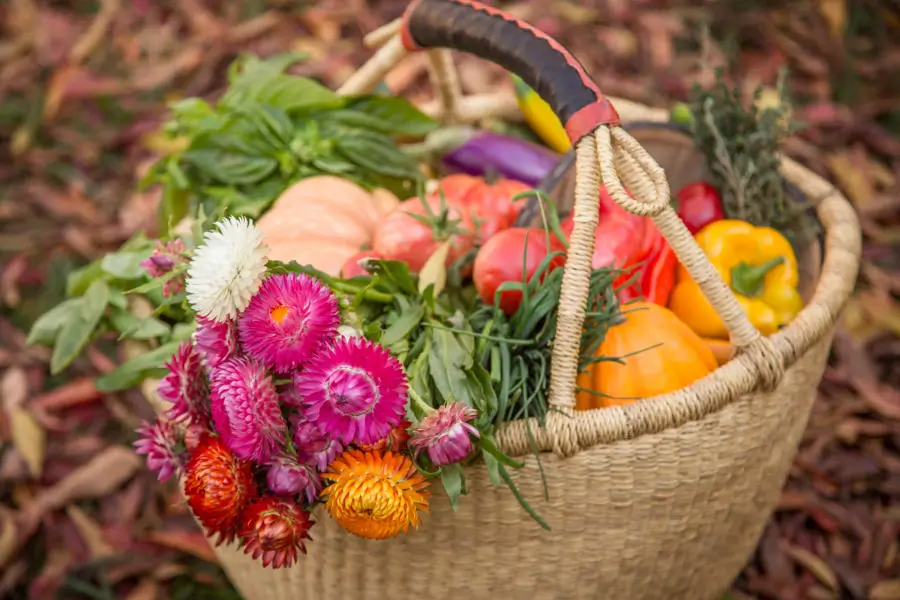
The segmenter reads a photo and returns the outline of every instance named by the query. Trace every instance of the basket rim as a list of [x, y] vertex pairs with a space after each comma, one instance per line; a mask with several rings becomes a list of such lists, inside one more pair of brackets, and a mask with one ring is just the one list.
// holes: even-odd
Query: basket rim
[[[640, 400], [630, 404], [582, 411], [554, 411], [547, 415], [544, 427], [534, 419], [504, 423], [498, 428], [497, 441], [504, 450], [513, 456], [552, 451], [565, 456], [597, 445], [630, 440], [696, 421], [723, 409], [740, 398], [757, 390], [761, 379], [753, 356], [743, 353], [689, 386], [678, 391]], [[824, 231], [823, 263], [813, 297], [789, 325], [768, 338], [783, 359], [786, 371], [816, 343], [832, 330], [840, 313], [850, 296], [858, 275], [862, 240], [858, 218], [849, 201], [829, 182], [787, 156], [782, 156], [781, 170], [788, 183], [796, 187], [812, 204]], [[669, 123], [667, 111], [626, 100], [610, 97], [622, 117], [623, 127], [662, 125]]]

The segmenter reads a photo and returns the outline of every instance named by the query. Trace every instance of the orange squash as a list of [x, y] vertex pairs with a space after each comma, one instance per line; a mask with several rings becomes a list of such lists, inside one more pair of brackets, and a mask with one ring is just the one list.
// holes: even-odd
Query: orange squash
[[622, 362], [605, 360], [594, 364], [578, 376], [577, 387], [592, 390], [602, 395], [596, 395], [580, 390], [576, 396], [576, 410], [585, 410], [627, 404], [639, 399], [667, 393], [682, 389], [716, 369], [719, 364], [710, 347], [669, 309], [653, 303], [635, 302], [623, 307], [624, 322], [611, 327], [596, 352], [596, 356], [620, 357]]
[[256, 223], [264, 235], [270, 259], [288, 262], [294, 260], [301, 264], [309, 264], [331, 275], [337, 276], [346, 260], [371, 243], [374, 231], [383, 216], [399, 204], [399, 200], [389, 191], [378, 189], [371, 193], [350, 181], [332, 175], [320, 175], [303, 179], [285, 190], [272, 206]]

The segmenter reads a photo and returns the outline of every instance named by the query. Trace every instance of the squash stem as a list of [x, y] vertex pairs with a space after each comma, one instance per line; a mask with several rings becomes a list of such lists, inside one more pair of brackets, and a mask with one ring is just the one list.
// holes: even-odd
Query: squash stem
[[774, 268], [784, 263], [785, 259], [782, 255], [758, 265], [749, 265], [745, 262], [742, 262], [733, 268], [731, 272], [731, 287], [739, 294], [749, 297], [754, 297], [760, 293], [766, 275]]

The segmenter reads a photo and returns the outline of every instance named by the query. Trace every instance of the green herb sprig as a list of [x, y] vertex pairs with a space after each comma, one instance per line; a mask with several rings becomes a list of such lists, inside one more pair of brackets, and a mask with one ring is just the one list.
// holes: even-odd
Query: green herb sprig
[[785, 177], [779, 172], [781, 144], [786, 137], [802, 127], [790, 119], [791, 109], [785, 86], [786, 70], [780, 73], [777, 88], [779, 99], [777, 105], [761, 107], [758, 103], [763, 88], [755, 90], [753, 102], [745, 106], [736, 90], [724, 81], [723, 70], [719, 69], [716, 74], [716, 82], [709, 90], [694, 86], [690, 107], [690, 126], [697, 148], [703, 152], [715, 186], [721, 191], [724, 211], [729, 218], [741, 219], [754, 225], [772, 227], [783, 233], [797, 246], [809, 241], [816, 234], [816, 223], [807, 213], [808, 205], [788, 197]]

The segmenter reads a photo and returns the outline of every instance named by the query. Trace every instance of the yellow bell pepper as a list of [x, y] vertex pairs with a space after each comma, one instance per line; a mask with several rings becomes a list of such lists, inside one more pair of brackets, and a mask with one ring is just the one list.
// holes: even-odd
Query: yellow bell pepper
[[531, 128], [543, 141], [557, 152], [566, 153], [571, 147], [571, 142], [562, 124], [547, 102], [543, 99], [518, 76], [512, 75], [515, 89], [515, 95], [520, 110], [526, 122]]
[[[799, 280], [797, 260], [789, 241], [776, 230], [768, 227], [756, 227], [744, 221], [727, 219], [710, 223], [696, 234], [695, 239], [723, 279], [731, 288], [752, 324], [764, 335], [771, 334], [791, 321], [804, 306], [797, 287]], [[728, 339], [726, 327], [683, 266], [678, 265], [677, 282], [670, 296], [669, 308], [698, 334], [707, 338]]]

